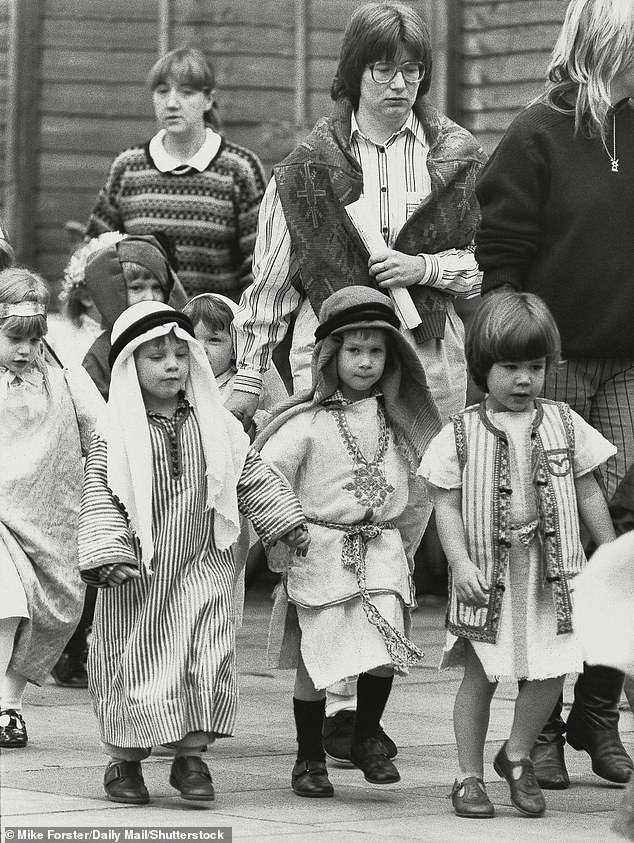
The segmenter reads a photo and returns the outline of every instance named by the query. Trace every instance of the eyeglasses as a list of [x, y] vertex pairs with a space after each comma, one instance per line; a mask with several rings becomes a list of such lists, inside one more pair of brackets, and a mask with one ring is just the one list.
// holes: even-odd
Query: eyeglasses
[[425, 74], [425, 68], [423, 64], [418, 62], [409, 61], [398, 65], [394, 62], [379, 61], [368, 65], [370, 69], [373, 80], [379, 84], [388, 84], [393, 80], [400, 70], [406, 83], [417, 83], [421, 81]]

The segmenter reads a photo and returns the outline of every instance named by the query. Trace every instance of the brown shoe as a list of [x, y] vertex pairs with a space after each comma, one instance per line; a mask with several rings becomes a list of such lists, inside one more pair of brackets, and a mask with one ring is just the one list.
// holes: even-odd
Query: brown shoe
[[455, 781], [451, 793], [452, 805], [457, 816], [469, 818], [492, 818], [495, 814], [495, 809], [488, 796], [482, 779], [470, 775], [461, 782]]
[[322, 760], [316, 761], [305, 760], [296, 762], [292, 772], [292, 787], [295, 794], [302, 797], [319, 798], [334, 797], [334, 789], [328, 777], [326, 762]]
[[568, 772], [565, 765], [563, 738], [557, 741], [539, 742], [534, 745], [530, 757], [533, 763], [538, 784], [541, 788], [554, 790], [567, 789], [570, 783]]
[[179, 790], [182, 798], [191, 801], [213, 801], [215, 797], [211, 774], [207, 765], [199, 756], [180, 756], [175, 758], [171, 766], [169, 782], [171, 786]]
[[144, 783], [140, 761], [111, 761], [106, 768], [104, 776], [104, 788], [110, 801], [121, 803], [138, 804], [147, 804], [149, 800], [149, 794]]
[[400, 775], [396, 767], [389, 758], [382, 742], [378, 737], [370, 737], [357, 744], [351, 744], [350, 751], [350, 760], [357, 767], [362, 770], [367, 781], [374, 784], [391, 784], [400, 781]]
[[[507, 756], [505, 743], [496, 755], [493, 766], [497, 774], [506, 779], [509, 785], [511, 802], [515, 807], [527, 816], [538, 817], [544, 814], [546, 806], [544, 798], [536, 779], [533, 764], [529, 757], [516, 762], [511, 761]], [[514, 771], [520, 770], [519, 776], [514, 778]]]

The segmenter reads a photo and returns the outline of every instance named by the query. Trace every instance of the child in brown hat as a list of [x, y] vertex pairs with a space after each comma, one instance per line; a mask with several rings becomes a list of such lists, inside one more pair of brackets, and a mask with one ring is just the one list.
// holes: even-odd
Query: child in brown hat
[[294, 710], [299, 751], [292, 775], [292, 788], [298, 796], [325, 797], [334, 795], [326, 767], [322, 736], [326, 688], [347, 676], [358, 675], [358, 701], [350, 758], [372, 784], [391, 784], [401, 778], [378, 737], [380, 719], [389, 696], [394, 673], [404, 674], [423, 654], [408, 638], [409, 614], [414, 602], [412, 583], [412, 557], [426, 520], [424, 496], [415, 475], [423, 450], [440, 427], [439, 416], [416, 353], [398, 330], [399, 322], [389, 298], [377, 290], [362, 286], [345, 288], [331, 295], [321, 308], [313, 358], [313, 389], [275, 417], [256, 442], [264, 458], [286, 477], [299, 499], [310, 526], [312, 544], [305, 558], [284, 559], [271, 623], [269, 657], [274, 667], [295, 667]]

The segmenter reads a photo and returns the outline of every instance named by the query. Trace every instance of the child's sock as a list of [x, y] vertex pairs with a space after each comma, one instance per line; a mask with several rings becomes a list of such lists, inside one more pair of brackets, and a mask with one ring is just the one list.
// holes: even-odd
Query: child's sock
[[11, 668], [7, 668], [0, 696], [2, 708], [6, 710], [11, 709], [18, 711], [22, 711], [22, 699], [28, 679]]
[[357, 708], [352, 743], [358, 744], [371, 737], [378, 736], [379, 723], [391, 691], [394, 676], [382, 677], [367, 673], [360, 673], [357, 682]]
[[326, 760], [322, 741], [322, 731], [325, 712], [325, 699], [314, 701], [308, 701], [300, 700], [294, 697], [293, 700], [294, 714], [296, 726], [298, 747], [297, 761], [311, 761]]

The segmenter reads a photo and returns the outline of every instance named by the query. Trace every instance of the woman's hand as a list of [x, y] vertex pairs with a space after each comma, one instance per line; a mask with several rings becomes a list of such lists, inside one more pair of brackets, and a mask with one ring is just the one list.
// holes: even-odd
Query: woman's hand
[[131, 579], [135, 579], [140, 577], [140, 573], [137, 566], [121, 563], [114, 566], [105, 579], [105, 583], [111, 587], [116, 587]]
[[451, 565], [454, 588], [458, 599], [466, 605], [481, 608], [487, 606], [489, 599], [489, 588], [483, 573], [471, 560], [467, 559]]
[[306, 556], [311, 540], [308, 529], [305, 524], [301, 524], [280, 537], [280, 540], [293, 550], [297, 556]]

